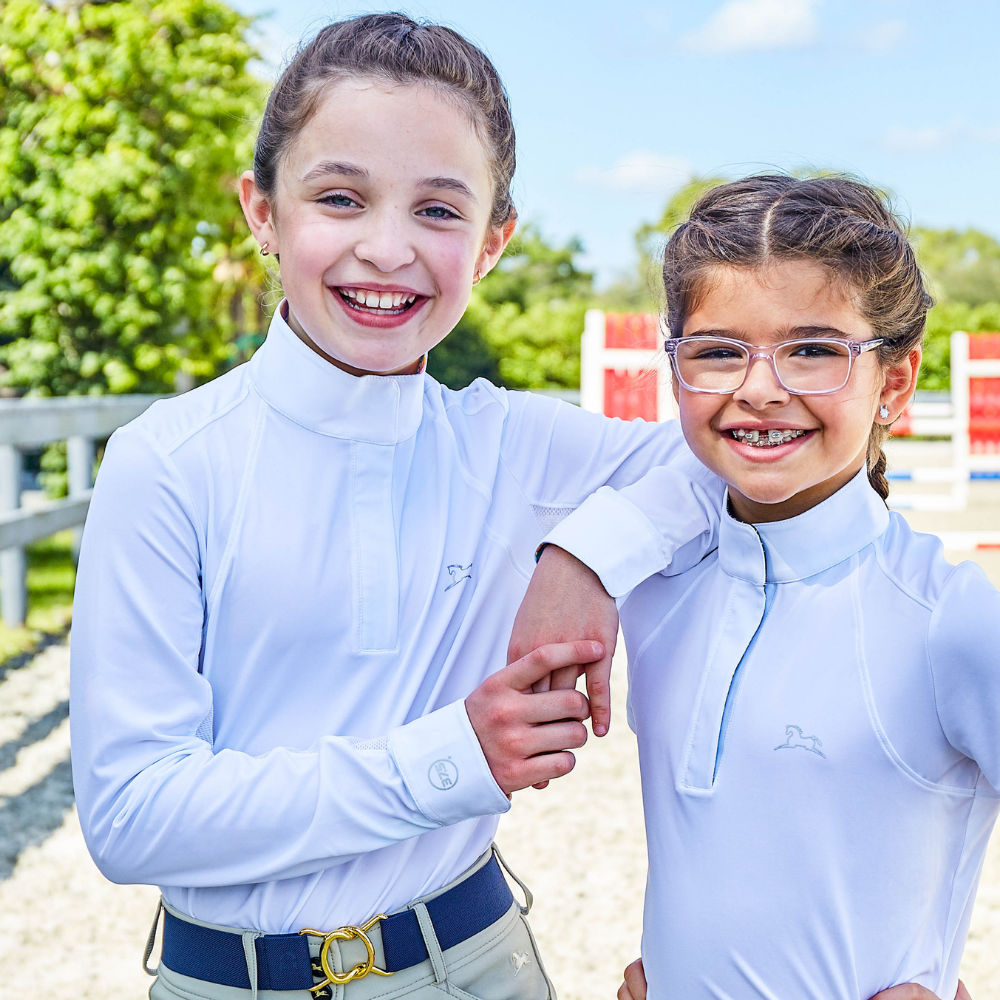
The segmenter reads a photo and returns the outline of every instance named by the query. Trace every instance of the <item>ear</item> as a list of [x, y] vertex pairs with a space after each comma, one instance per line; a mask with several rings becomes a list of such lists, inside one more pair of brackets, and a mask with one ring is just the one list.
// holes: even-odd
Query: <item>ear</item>
[[885, 406], [890, 413], [886, 418], [876, 417], [876, 422], [882, 424], [890, 424], [900, 416], [914, 394], [922, 356], [922, 349], [918, 347], [912, 350], [906, 358], [890, 367], [886, 372], [885, 382], [880, 394], [879, 407]]
[[272, 209], [267, 199], [257, 186], [253, 172], [245, 171], [241, 176], [239, 182], [239, 198], [245, 217], [253, 235], [260, 245], [267, 243], [269, 253], [275, 255], [279, 252]]
[[501, 227], [491, 227], [488, 232], [485, 244], [481, 253], [476, 262], [476, 269], [483, 277], [494, 267], [514, 234], [518, 218], [514, 215]]

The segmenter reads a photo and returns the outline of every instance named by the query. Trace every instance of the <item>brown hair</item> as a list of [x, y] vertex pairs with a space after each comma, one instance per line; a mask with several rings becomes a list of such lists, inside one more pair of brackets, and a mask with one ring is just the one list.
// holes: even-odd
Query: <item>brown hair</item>
[[490, 225], [499, 227], [517, 215], [509, 192], [515, 168], [515, 132], [507, 95], [496, 68], [482, 51], [452, 29], [431, 23], [420, 23], [400, 13], [368, 14], [328, 24], [312, 40], [302, 46], [280, 76], [267, 101], [254, 152], [254, 172], [257, 185], [265, 195], [274, 196], [279, 165], [300, 130], [315, 112], [327, 85], [352, 77], [368, 77], [396, 84], [430, 84], [457, 98], [475, 125], [489, 156], [494, 191]]
[[[760, 175], [717, 186], [703, 195], [693, 207], [689, 219], [675, 230], [666, 244], [663, 270], [668, 324], [672, 336], [680, 336], [687, 316], [693, 311], [711, 273], [716, 267], [761, 268], [780, 260], [808, 260], [823, 265], [857, 294], [860, 310], [884, 343], [876, 349], [878, 361], [885, 367], [901, 361], [921, 343], [928, 309], [932, 306], [904, 224], [877, 190], [847, 176], [829, 176], [804, 180], [785, 175]], [[867, 466], [870, 483], [885, 501], [889, 494], [883, 445], [889, 428], [873, 423], [868, 449]]]

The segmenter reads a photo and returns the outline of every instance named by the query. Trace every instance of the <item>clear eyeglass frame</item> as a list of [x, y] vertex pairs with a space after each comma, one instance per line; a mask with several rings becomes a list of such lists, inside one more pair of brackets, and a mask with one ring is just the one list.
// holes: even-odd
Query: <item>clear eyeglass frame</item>
[[[683, 387], [690, 392], [705, 394], [728, 395], [739, 390], [749, 376], [752, 364], [758, 358], [767, 359], [777, 383], [787, 392], [794, 395], [828, 395], [839, 391], [845, 387], [850, 379], [854, 360], [862, 354], [874, 349], [884, 342], [883, 338], [860, 342], [837, 338], [807, 338], [783, 341], [764, 350], [757, 345], [726, 337], [692, 336], [665, 339], [664, 349], [670, 360], [673, 373]], [[774, 356], [775, 350], [810, 344], [826, 344], [848, 349], [848, 362], [846, 376], [837, 387], [817, 390], [806, 390], [789, 387], [781, 377]], [[680, 373], [676, 352], [681, 343], [699, 343], [719, 343], [731, 345], [743, 351], [747, 358], [743, 378], [739, 384], [731, 388], [721, 389], [694, 387], [684, 380]]]

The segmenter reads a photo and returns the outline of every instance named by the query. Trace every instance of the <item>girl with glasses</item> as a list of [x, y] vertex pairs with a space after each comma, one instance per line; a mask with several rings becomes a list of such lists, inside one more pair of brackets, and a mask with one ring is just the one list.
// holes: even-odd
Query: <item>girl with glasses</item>
[[[666, 343], [684, 436], [697, 457], [728, 484], [716, 550], [686, 573], [614, 582], [629, 654], [629, 721], [638, 736], [649, 859], [642, 951], [650, 998], [855, 1000], [908, 981], [947, 999], [956, 994], [961, 958], [986, 847], [1000, 806], [1000, 596], [975, 564], [949, 565], [936, 537], [918, 534], [888, 508], [883, 441], [915, 390], [929, 298], [902, 224], [874, 189], [850, 179], [758, 176], [715, 188], [704, 196], [666, 244], [664, 272], [670, 338]], [[549, 542], [582, 556], [613, 520], [619, 541], [632, 523], [636, 554], [664, 521], [655, 472], [630, 489], [600, 492], [547, 537]], [[543, 618], [538, 577], [520, 621]], [[639, 1000], [645, 988], [639, 966], [620, 995]], [[553, 607], [566, 602], [565, 588], [548, 594]]]

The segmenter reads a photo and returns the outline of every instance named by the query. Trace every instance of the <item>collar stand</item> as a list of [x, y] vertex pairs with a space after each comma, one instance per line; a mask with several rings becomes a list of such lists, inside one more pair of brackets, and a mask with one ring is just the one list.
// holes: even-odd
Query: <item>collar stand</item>
[[249, 361], [251, 381], [264, 399], [277, 410], [300, 425], [324, 435], [367, 443], [391, 445], [412, 437], [418, 429], [422, 415], [425, 361], [417, 374], [392, 376], [353, 376], [322, 358], [301, 341], [284, 319], [286, 304], [282, 301], [272, 319], [265, 342]]
[[719, 558], [721, 567], [728, 575], [760, 585], [766, 582], [785, 583], [806, 579], [834, 566], [860, 551], [884, 533], [889, 523], [889, 513], [881, 499], [869, 483], [864, 467], [854, 478], [832, 496], [799, 516], [785, 520], [751, 525], [736, 521], [728, 511], [728, 492], [720, 526]]

